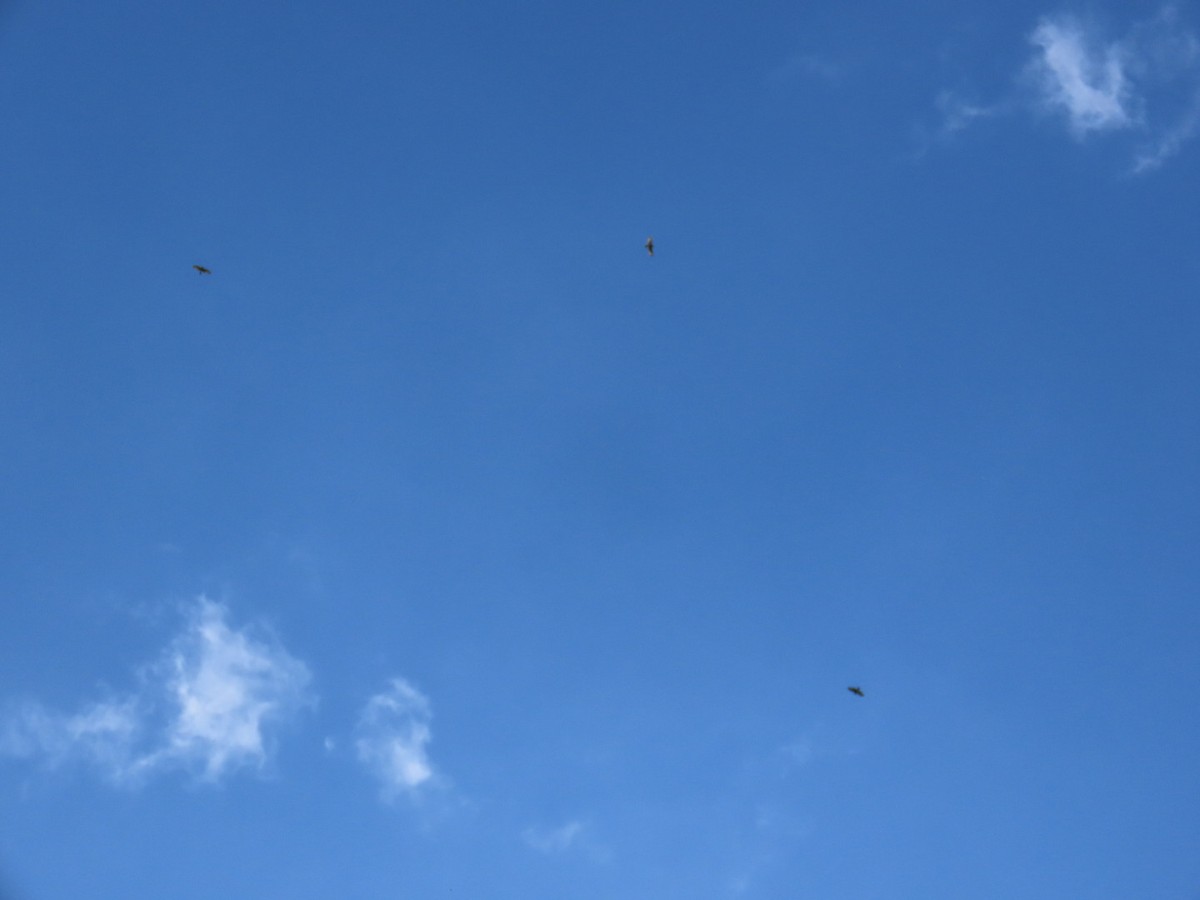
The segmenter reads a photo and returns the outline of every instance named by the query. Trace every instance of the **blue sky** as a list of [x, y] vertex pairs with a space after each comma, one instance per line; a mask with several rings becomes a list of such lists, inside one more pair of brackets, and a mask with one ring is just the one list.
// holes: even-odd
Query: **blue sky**
[[1200, 895], [1200, 419], [1195, 191], [1200, 187], [1200, 11], [1195, 4], [602, 3], [16, 3], [0, 5], [0, 573], [0, 893], [21, 900], [79, 897], [512, 898], [1194, 898]]

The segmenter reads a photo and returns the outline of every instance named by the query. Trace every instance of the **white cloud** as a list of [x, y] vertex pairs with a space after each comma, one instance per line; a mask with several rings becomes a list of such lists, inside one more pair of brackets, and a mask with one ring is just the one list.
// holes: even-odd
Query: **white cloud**
[[1126, 72], [1130, 58], [1121, 43], [1100, 45], [1093, 41], [1078, 21], [1068, 17], [1043, 19], [1029, 39], [1039, 50], [1030, 68], [1046, 108], [1066, 112], [1072, 133], [1081, 138], [1089, 132], [1131, 127], [1138, 120], [1134, 110], [1135, 99]]
[[541, 854], [548, 856], [569, 854], [572, 859], [583, 860], [596, 865], [607, 865], [613, 861], [614, 855], [613, 850], [598, 839], [592, 826], [582, 819], [571, 819], [557, 827], [543, 827], [531, 826], [522, 831], [521, 838], [528, 847]]
[[1198, 92], [1189, 108], [1184, 112], [1176, 123], [1151, 144], [1139, 151], [1135, 159], [1133, 168], [1134, 174], [1139, 174], [1157, 169], [1168, 159], [1178, 153], [1181, 149], [1200, 129], [1200, 92]]
[[235, 631], [225, 623], [226, 608], [201, 597], [190, 626], [169, 650], [167, 689], [173, 714], [168, 725], [166, 746], [159, 752], [165, 759], [202, 767], [205, 777], [214, 781], [229, 769], [244, 764], [262, 765], [268, 757], [267, 730], [306, 702], [310, 677], [306, 667], [279, 647], [256, 639], [245, 630]]
[[1105, 41], [1079, 19], [1066, 15], [1042, 17], [1028, 38], [1035, 51], [1021, 72], [1021, 89], [990, 104], [967, 103], [945, 90], [936, 99], [942, 125], [934, 134], [919, 130], [923, 151], [936, 139], [944, 141], [986, 117], [1002, 117], [1021, 108], [1060, 116], [1073, 136], [1080, 140], [1097, 134], [1125, 135], [1133, 156], [1132, 172], [1138, 174], [1154, 170], [1180, 151], [1200, 130], [1200, 39], [1186, 26], [1176, 6], [1165, 5], [1156, 16], [1131, 24], [1119, 39]]
[[560, 827], [551, 829], [527, 828], [522, 833], [522, 837], [526, 844], [537, 851], [548, 854], [564, 852], [570, 848], [576, 841], [584, 827], [583, 823], [577, 820], [571, 820]]
[[776, 84], [788, 84], [804, 78], [813, 78], [828, 82], [834, 81], [844, 74], [844, 67], [823, 56], [812, 53], [796, 53], [768, 74], [768, 80]]
[[996, 115], [1000, 111], [998, 107], [981, 105], [967, 102], [947, 90], [938, 95], [936, 103], [942, 118], [941, 135], [948, 136], [963, 130], [978, 120]]
[[391, 679], [388, 689], [371, 697], [362, 711], [355, 733], [355, 747], [360, 762], [380, 781], [384, 798], [392, 799], [401, 794], [413, 794], [423, 787], [438, 782], [426, 749], [432, 738], [430, 726], [432, 715], [428, 699], [404, 679]]
[[77, 758], [94, 762], [116, 779], [120, 781], [131, 760], [131, 749], [142, 731], [141, 717], [132, 698], [98, 703], [73, 716], [49, 712], [37, 703], [28, 703], [9, 711], [5, 717], [3, 733], [0, 737], [0, 754], [18, 758], [41, 759], [53, 768]]
[[811, 739], [803, 737], [781, 748], [780, 752], [788, 767], [789, 768], [799, 768], [807, 765], [814, 759], [814, 747]]
[[201, 596], [190, 610], [187, 625], [156, 662], [142, 670], [136, 692], [92, 705], [77, 714], [63, 714], [29, 703], [7, 716], [0, 751], [8, 755], [41, 760], [52, 768], [75, 760], [93, 765], [114, 783], [136, 784], [153, 774], [182, 769], [212, 783], [244, 765], [261, 768], [271, 756], [271, 733], [310, 700], [308, 669], [268, 636], [258, 636], [248, 628], [234, 629], [227, 624], [227, 607]]
[[923, 157], [936, 146], [945, 144], [954, 139], [957, 135], [981, 120], [1000, 117], [1010, 111], [1007, 104], [1000, 103], [988, 105], [967, 101], [953, 91], [943, 90], [935, 99], [939, 120], [936, 125], [917, 124], [912, 131], [915, 158]]
[[1132, 72], [1138, 78], [1150, 83], [1169, 81], [1187, 72], [1200, 60], [1200, 41], [1186, 26], [1176, 7], [1167, 5], [1153, 18], [1134, 25], [1125, 41], [1131, 61]]

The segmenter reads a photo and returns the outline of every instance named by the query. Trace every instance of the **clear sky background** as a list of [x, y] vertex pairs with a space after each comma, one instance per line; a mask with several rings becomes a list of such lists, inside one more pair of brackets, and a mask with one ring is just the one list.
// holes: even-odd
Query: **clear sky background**
[[5, 900], [249, 898], [647, 900], [707, 898], [1200, 898], [1200, 216], [1200, 10], [1195, 3], [868, 3], [234, 2], [8, 0], [0, 8], [0, 884]]

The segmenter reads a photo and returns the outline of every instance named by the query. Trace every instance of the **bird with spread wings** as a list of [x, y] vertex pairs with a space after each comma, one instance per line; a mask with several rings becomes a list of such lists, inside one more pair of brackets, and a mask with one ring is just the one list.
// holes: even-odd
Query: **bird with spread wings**
[[654, 241], [652, 236], [647, 239], [645, 244], [645, 248], [648, 252], [649, 256], [654, 257]]
[[850, 692], [860, 697], [864, 697], [865, 696], [863, 691], [860, 687], [856, 686], [851, 686], [847, 688]]
[[193, 264], [192, 268], [196, 270], [199, 274], [204, 275], [208, 275], [212, 274], [211, 270], [201, 265], [197, 264]]

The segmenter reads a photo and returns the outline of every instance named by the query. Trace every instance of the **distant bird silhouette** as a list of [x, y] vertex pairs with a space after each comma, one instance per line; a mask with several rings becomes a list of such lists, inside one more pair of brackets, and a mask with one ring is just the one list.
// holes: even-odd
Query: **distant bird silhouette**
[[644, 245], [648, 252], [649, 256], [654, 257], [654, 241], [652, 236], [649, 237]]
[[211, 270], [201, 265], [195, 264], [191, 267], [194, 269], [201, 275], [208, 275], [212, 274]]
[[860, 697], [865, 697], [864, 693], [860, 687], [856, 686], [851, 686], [847, 688], [850, 692]]

